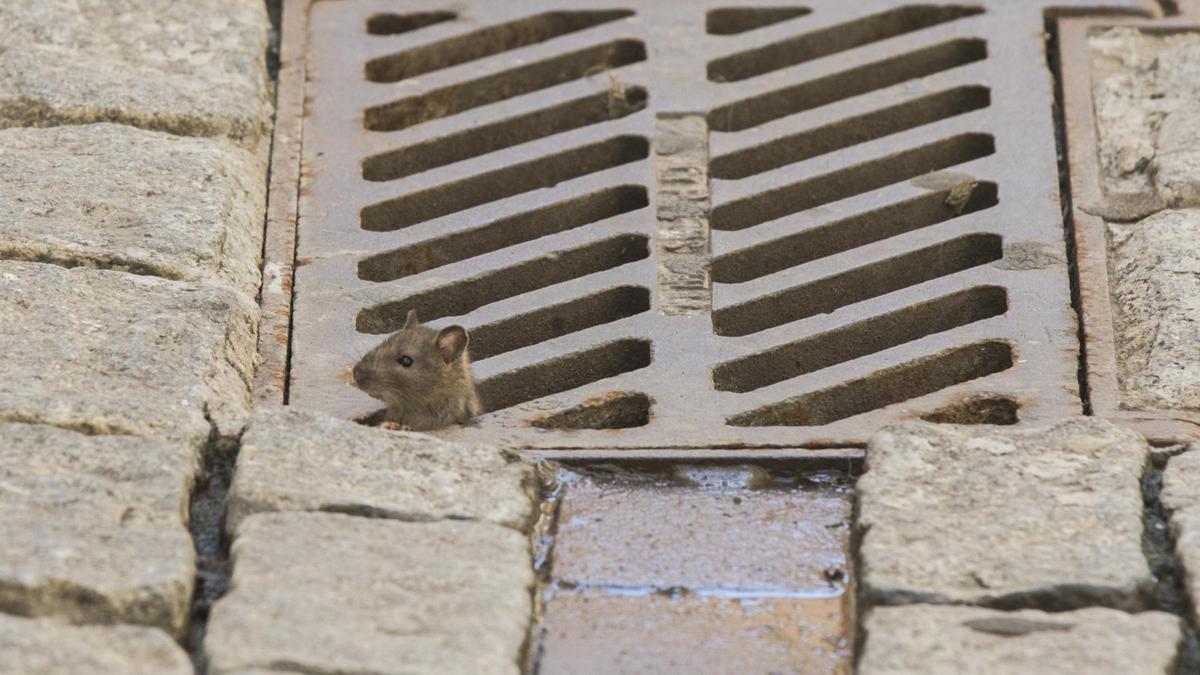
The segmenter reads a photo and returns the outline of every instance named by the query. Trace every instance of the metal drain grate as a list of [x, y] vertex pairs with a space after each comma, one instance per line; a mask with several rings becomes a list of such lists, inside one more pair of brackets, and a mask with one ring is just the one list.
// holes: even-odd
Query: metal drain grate
[[600, 6], [574, 0], [444, 3], [349, 0], [311, 6], [290, 402], [344, 416], [367, 417], [379, 407], [348, 384], [348, 366], [415, 307], [424, 321], [467, 325], [487, 413], [474, 426], [445, 432], [535, 448], [779, 448], [862, 443], [877, 426], [902, 417], [974, 423], [1011, 423], [1079, 412], [1076, 324], [1071, 308], [1060, 206], [1053, 114], [1054, 91], [1042, 40], [1047, 7], [1149, 11], [1151, 2], [848, 3], [829, 0], [758, 8], [734, 2], [639, 2]]

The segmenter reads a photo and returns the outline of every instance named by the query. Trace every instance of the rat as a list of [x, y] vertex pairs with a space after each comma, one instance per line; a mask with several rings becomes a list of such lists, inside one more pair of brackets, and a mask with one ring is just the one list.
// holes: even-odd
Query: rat
[[420, 324], [415, 310], [409, 310], [404, 326], [362, 357], [352, 370], [355, 385], [369, 395], [388, 404], [383, 427], [416, 431], [436, 430], [454, 424], [464, 424], [482, 412], [472, 373], [468, 352], [469, 334], [462, 326], [453, 325], [438, 331]]

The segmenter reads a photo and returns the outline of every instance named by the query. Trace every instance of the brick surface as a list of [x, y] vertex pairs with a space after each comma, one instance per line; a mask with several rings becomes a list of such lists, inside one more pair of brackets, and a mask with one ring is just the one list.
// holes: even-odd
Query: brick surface
[[464, 522], [409, 523], [334, 514], [274, 513], [253, 515], [242, 524], [232, 549], [234, 566], [231, 592], [214, 607], [204, 645], [213, 674], [282, 666], [304, 672], [439, 673], [516, 673], [531, 614], [533, 575], [527, 536], [490, 523]]
[[0, 673], [7, 675], [31, 674], [46, 675], [106, 675], [114, 673], [129, 675], [189, 675], [194, 672], [187, 654], [163, 632], [149, 628], [129, 626], [100, 626], [76, 627], [45, 619], [26, 619], [0, 614]]
[[1027, 610], [1009, 613], [977, 608], [918, 606], [873, 609], [865, 619], [866, 640], [858, 671], [862, 675], [894, 675], [914, 673], [929, 675], [955, 675], [966, 673], [1029, 675], [1076, 673], [1123, 675], [1161, 675], [1170, 671], [1182, 641], [1181, 623], [1177, 617], [1161, 612], [1130, 614], [1102, 607], [1061, 613]]
[[119, 433], [182, 440], [196, 449], [207, 442], [214, 423], [227, 432], [239, 428], [249, 399], [248, 384], [253, 366], [257, 309], [249, 300], [223, 288], [92, 269], [68, 269], [46, 264], [0, 261], [0, 353], [4, 354], [4, 386], [0, 387], [0, 421], [36, 422], [100, 433]]
[[548, 600], [546, 611], [547, 633], [543, 636], [544, 648], [538, 671], [544, 675], [642, 673], [728, 673], [733, 669], [746, 675], [776, 673], [849, 673], [850, 644], [846, 634], [848, 596], [825, 598], [723, 598], [688, 595], [676, 597], [654, 594], [632, 597], [588, 592], [563, 594]]
[[1149, 452], [1141, 436], [1099, 420], [1078, 418], [1041, 430], [1014, 431], [921, 424], [896, 425], [873, 435], [868, 450], [868, 472], [858, 481], [861, 514], [857, 525], [863, 532], [860, 577], [872, 602], [891, 603], [914, 599], [934, 602], [1053, 606], [1066, 609], [1096, 603], [1131, 609], [1141, 608], [1143, 593], [1154, 584], [1140, 544], [1143, 530], [1140, 480]]
[[764, 591], [828, 590], [826, 569], [845, 569], [850, 511], [850, 498], [827, 491], [726, 489], [698, 489], [684, 485], [663, 485], [596, 481], [582, 476], [565, 484], [555, 537], [554, 576], [570, 583], [636, 586], [723, 588]]
[[0, 610], [24, 615], [49, 616], [78, 623], [137, 623], [155, 625], [179, 637], [185, 631], [194, 577], [193, 546], [185, 525], [195, 462], [194, 452], [184, 444], [144, 440], [127, 436], [90, 436], [45, 426], [0, 424], [0, 542]]
[[532, 466], [511, 453], [489, 446], [443, 442], [429, 435], [373, 429], [350, 422], [284, 408], [269, 408], [257, 410], [243, 436], [225, 524], [231, 532], [250, 514], [265, 511], [333, 511], [412, 521], [451, 519], [488, 521], [527, 532], [537, 512], [537, 485]]
[[0, 55], [0, 126], [46, 126], [111, 121], [186, 135], [225, 135], [251, 146], [263, 138], [269, 122], [269, 106], [264, 64], [268, 26], [264, 4], [229, 0], [204, 0], [180, 4], [169, 0], [56, 0], [38, 3], [7, 3], [0, 11], [0, 43], [6, 48]]
[[177, 279], [217, 281], [238, 289], [251, 299], [257, 296], [265, 189], [262, 164], [252, 154], [223, 140], [181, 138], [119, 125], [101, 124], [40, 129], [9, 129], [0, 132], [0, 257], [117, 269]]

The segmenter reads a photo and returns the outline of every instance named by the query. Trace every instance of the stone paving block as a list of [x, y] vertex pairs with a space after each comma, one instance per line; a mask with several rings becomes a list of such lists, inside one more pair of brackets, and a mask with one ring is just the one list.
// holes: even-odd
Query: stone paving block
[[277, 407], [257, 409], [243, 435], [225, 523], [232, 533], [247, 516], [261, 511], [331, 511], [412, 521], [451, 519], [488, 521], [527, 532], [536, 516], [538, 487], [533, 467], [514, 454], [491, 446], [446, 442], [425, 434], [385, 431], [326, 416]]
[[582, 476], [566, 481], [556, 529], [554, 552], [554, 576], [570, 583], [634, 587], [655, 586], [660, 587], [719, 588], [767, 591], [829, 590], [827, 571], [846, 569], [851, 503], [848, 495], [830, 490], [739, 489], [699, 489], [693, 486], [598, 481]]
[[269, 94], [266, 82], [265, 57], [269, 25], [264, 4], [234, 0], [203, 0], [185, 3], [162, 0], [55, 0], [35, 3], [5, 3], [0, 9], [0, 126], [49, 126], [111, 121], [187, 135], [225, 135], [251, 146], [261, 141], [269, 123]]
[[1118, 376], [1125, 404], [1134, 408], [1200, 410], [1200, 236], [1200, 209], [1161, 211], [1134, 224], [1108, 224], [1111, 257], [1109, 265], [1116, 337]]
[[1183, 568], [1186, 589], [1191, 599], [1191, 606], [1194, 618], [1200, 619], [1200, 551], [1200, 446], [1193, 445], [1190, 450], [1169, 460], [1163, 475], [1162, 504], [1169, 514], [1171, 531], [1175, 544], [1175, 553]]
[[541, 675], [644, 673], [729, 673], [736, 663], [736, 672], [746, 675], [776, 673], [850, 673], [850, 647], [845, 624], [851, 613], [847, 610], [848, 596], [829, 598], [724, 598], [687, 595], [676, 597], [654, 594], [633, 597], [587, 592], [558, 594], [549, 599], [546, 608], [547, 633], [543, 636], [538, 671]]
[[0, 424], [0, 542], [0, 610], [28, 616], [49, 616], [77, 623], [139, 623], [157, 626], [181, 637], [185, 631], [195, 572], [193, 545], [185, 525], [196, 460], [195, 452], [183, 443], [155, 441], [128, 436], [91, 436], [40, 425]]
[[86, 268], [65, 269], [54, 265], [0, 260], [0, 354], [4, 354], [4, 378], [0, 386], [0, 421], [34, 422], [97, 433], [127, 434], [183, 440], [196, 449], [207, 443], [214, 423], [227, 434], [240, 428], [246, 412], [255, 353], [257, 306], [240, 295], [224, 288]]
[[871, 610], [865, 620], [866, 638], [858, 669], [859, 675], [895, 675], [917, 673], [925, 675], [958, 675], [964, 673], [986, 673], [990, 675], [1057, 675], [1063, 673], [1087, 673], [1091, 675], [1161, 675], [1171, 672], [1183, 639], [1180, 620], [1175, 616], [1158, 611], [1130, 614], [1108, 608], [1090, 608], [1056, 614], [1033, 610], [1005, 612], [979, 608], [913, 605], [905, 607], [882, 607]]
[[1200, 95], [1200, 32], [1152, 32], [1130, 27], [1117, 27], [1095, 33], [1088, 38], [1092, 56], [1093, 86], [1102, 177], [1106, 189], [1126, 194], [1141, 194], [1163, 206], [1200, 206], [1200, 146], [1194, 141], [1200, 132], [1200, 112], [1194, 103]]
[[857, 483], [860, 499], [861, 559], [860, 578], [872, 603], [894, 604], [912, 601], [1040, 606], [1067, 609], [1092, 604], [1139, 610], [1154, 583], [1141, 544], [1144, 514], [1139, 482], [1150, 451], [1139, 435], [1097, 419], [1079, 418], [1041, 430], [1007, 431], [986, 427], [958, 427], [911, 423], [886, 428], [872, 436], [867, 452], [868, 471]]
[[40, 129], [0, 129], [0, 257], [115, 269], [178, 279], [220, 281], [242, 291], [249, 298], [257, 298], [265, 191], [264, 168], [254, 155], [223, 140], [183, 138], [113, 124], [101, 124]]
[[305, 672], [436, 673], [516, 673], [531, 616], [533, 575], [528, 538], [516, 531], [489, 523], [452, 521], [414, 523], [323, 513], [275, 513], [254, 515], [242, 523], [232, 549], [234, 568], [231, 591], [213, 609], [205, 642], [211, 673], [220, 674], [250, 669], [283, 667]]
[[75, 627], [46, 619], [27, 619], [0, 614], [0, 675], [107, 675], [118, 673], [125, 675], [191, 675], [194, 671], [187, 654], [164, 633], [156, 629], [123, 625]]

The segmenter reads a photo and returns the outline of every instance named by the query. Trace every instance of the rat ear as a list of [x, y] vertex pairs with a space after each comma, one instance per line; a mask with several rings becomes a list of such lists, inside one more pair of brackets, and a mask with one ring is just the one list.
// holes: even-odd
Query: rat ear
[[407, 314], [405, 323], [402, 329], [409, 329], [416, 328], [419, 324], [416, 309], [410, 309]]
[[467, 331], [459, 325], [453, 325], [441, 330], [436, 339], [436, 346], [444, 362], [448, 364], [459, 358], [466, 349], [469, 339]]

